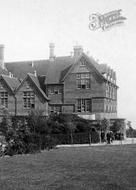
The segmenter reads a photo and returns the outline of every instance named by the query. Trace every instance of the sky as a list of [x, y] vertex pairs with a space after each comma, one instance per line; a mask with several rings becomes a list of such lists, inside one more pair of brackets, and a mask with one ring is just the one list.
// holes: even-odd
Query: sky
[[[49, 43], [51, 42], [55, 43], [55, 56], [70, 55], [71, 50], [73, 52], [73, 46], [77, 44], [83, 46], [85, 53], [89, 51], [89, 55], [100, 61], [98, 63], [106, 63], [117, 72], [117, 85], [119, 86], [118, 93], [118, 117], [125, 118], [132, 122], [132, 127], [136, 128], [136, 73], [136, 26], [135, 22], [136, 14], [136, 0], [61, 0], [0, 0], [0, 21], [1, 25], [0, 34], [0, 43], [5, 45], [4, 55], [5, 57], [5, 62], [10, 61], [30, 60], [45, 59], [49, 57]], [[121, 15], [127, 18], [123, 25], [114, 27], [106, 31], [99, 29], [95, 31], [91, 31], [89, 28], [89, 15], [96, 13], [104, 14], [118, 9], [122, 9]]]

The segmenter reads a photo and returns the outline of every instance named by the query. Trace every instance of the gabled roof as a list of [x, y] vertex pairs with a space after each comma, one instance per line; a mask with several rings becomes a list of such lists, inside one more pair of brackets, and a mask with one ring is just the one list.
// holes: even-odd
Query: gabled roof
[[38, 78], [33, 75], [34, 74], [28, 73], [28, 75], [31, 80], [35, 85], [39, 91], [46, 100], [50, 100], [49, 99], [41, 88], [40, 85]]
[[97, 63], [93, 58], [86, 55], [87, 54], [82, 53], [81, 55], [75, 58], [76, 57], [68, 56], [57, 57], [53, 60], [46, 59], [44, 60], [27, 61], [13, 62], [9, 62], [5, 63], [5, 65], [8, 71], [12, 73], [15, 76], [19, 78], [24, 79], [28, 72], [29, 73], [34, 73], [35, 69], [37, 73], [37, 75], [42, 75], [46, 76], [46, 78], [45, 83], [50, 84], [55, 84], [62, 83], [67, 74], [71, 71], [73, 67], [78, 61], [81, 57], [84, 57], [90, 65], [95, 71], [102, 80], [107, 80], [103, 75], [103, 65]]
[[34, 72], [36, 69], [37, 75], [46, 75], [46, 82], [51, 84], [55, 83], [59, 83], [61, 79], [62, 75], [62, 72], [68, 67], [73, 64], [74, 60], [75, 60], [73, 57], [69, 56], [65, 56], [63, 57], [56, 57], [54, 61], [46, 60], [42, 60], [18, 62], [9, 62], [5, 63], [5, 65], [8, 71], [9, 71], [15, 76], [19, 78], [24, 79], [28, 72], [29, 73], [34, 73]]
[[12, 92], [13, 94], [15, 90], [20, 84], [20, 82], [17, 78], [8, 76], [9, 75], [1, 75], [1, 77], [5, 82]]
[[86, 61], [87, 59], [87, 65], [93, 69], [98, 75], [102, 80], [106, 80], [105, 79], [101, 73], [100, 72], [98, 68], [96, 68], [96, 64], [97, 64], [94, 60], [87, 56], [86, 54], [82, 53], [81, 55], [76, 58], [78, 59], [76, 59], [74, 64], [69, 68], [62, 79], [62, 80], [66, 80], [65, 79], [70, 72], [72, 71], [76, 64], [78, 64], [78, 62], [83, 56]]
[[24, 79], [20, 84], [16, 90], [17, 91], [20, 89], [23, 84], [27, 79], [31, 81], [35, 87], [39, 92], [42, 96], [42, 97], [48, 101], [49, 101], [49, 99], [43, 91], [40, 86], [40, 84], [38, 79], [39, 78], [34, 75], [35, 74], [28, 73]]
[[24, 79], [26, 76], [28, 72], [33, 73], [34, 73], [35, 68], [33, 67], [32, 66], [32, 61], [20, 61], [18, 62], [13, 62], [5, 63], [5, 66], [9, 72], [10, 72], [16, 77], [20, 79]]

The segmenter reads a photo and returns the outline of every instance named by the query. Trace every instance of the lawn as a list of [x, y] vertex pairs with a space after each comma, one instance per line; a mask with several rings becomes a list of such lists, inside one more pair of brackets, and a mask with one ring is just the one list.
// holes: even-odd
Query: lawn
[[69, 148], [60, 148], [48, 151], [33, 155], [24, 155], [9, 157], [0, 158], [0, 190], [65, 190], [132, 190], [136, 189], [136, 145], [120, 145], [116, 146], [108, 145], [107, 146], [93, 147]]

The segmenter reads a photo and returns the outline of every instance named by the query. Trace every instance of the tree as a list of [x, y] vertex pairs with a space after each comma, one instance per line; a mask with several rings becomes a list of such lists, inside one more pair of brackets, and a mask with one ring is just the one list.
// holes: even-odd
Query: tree
[[101, 120], [101, 131], [107, 132], [110, 128], [110, 120], [105, 118]]
[[105, 118], [101, 120], [98, 120], [96, 126], [96, 127], [99, 132], [99, 136], [100, 142], [104, 142], [105, 140], [105, 135], [110, 128], [110, 120]]
[[136, 130], [134, 129], [133, 128], [131, 124], [131, 121], [128, 121], [127, 123], [127, 127], [128, 127], [126, 131], [127, 138], [128, 137], [136, 137]]
[[10, 128], [12, 124], [11, 123], [11, 117], [10, 117], [7, 109], [5, 108], [3, 108], [2, 111], [3, 116], [2, 120], [0, 124], [0, 131], [3, 136], [6, 137], [7, 132], [9, 128]]
[[121, 121], [120, 120], [116, 120], [111, 126], [110, 129], [114, 134], [118, 132], [122, 132], [123, 130], [123, 126]]
[[20, 154], [29, 152], [28, 147], [29, 147], [30, 139], [30, 133], [26, 124], [24, 120], [16, 119], [16, 117], [13, 117], [12, 119], [12, 123], [10, 127], [9, 126], [5, 132], [5, 137], [7, 144], [5, 152], [5, 154], [12, 155], [16, 154]]
[[71, 140], [71, 144], [75, 143], [74, 142], [73, 135], [76, 129], [76, 126], [74, 122], [74, 116], [73, 115], [69, 115], [69, 117], [67, 119], [66, 124], [68, 131], [70, 134]]

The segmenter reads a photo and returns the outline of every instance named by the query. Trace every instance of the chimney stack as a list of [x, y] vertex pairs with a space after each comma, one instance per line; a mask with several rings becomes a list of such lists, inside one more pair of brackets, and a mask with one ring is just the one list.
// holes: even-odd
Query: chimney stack
[[80, 56], [83, 52], [83, 47], [79, 45], [75, 45], [77, 46], [74, 46], [73, 50], [74, 48], [74, 56], [76, 57]]
[[1, 65], [2, 69], [5, 69], [4, 62], [4, 45], [2, 44], [0, 44], [0, 67]]
[[54, 61], [55, 57], [54, 52], [55, 44], [54, 43], [50, 43], [49, 45], [50, 51], [50, 56], [49, 57], [50, 61]]
[[13, 75], [10, 71], [9, 73], [9, 77], [12, 78], [13, 78]]
[[37, 73], [35, 69], [34, 72], [34, 76], [37, 77]]

